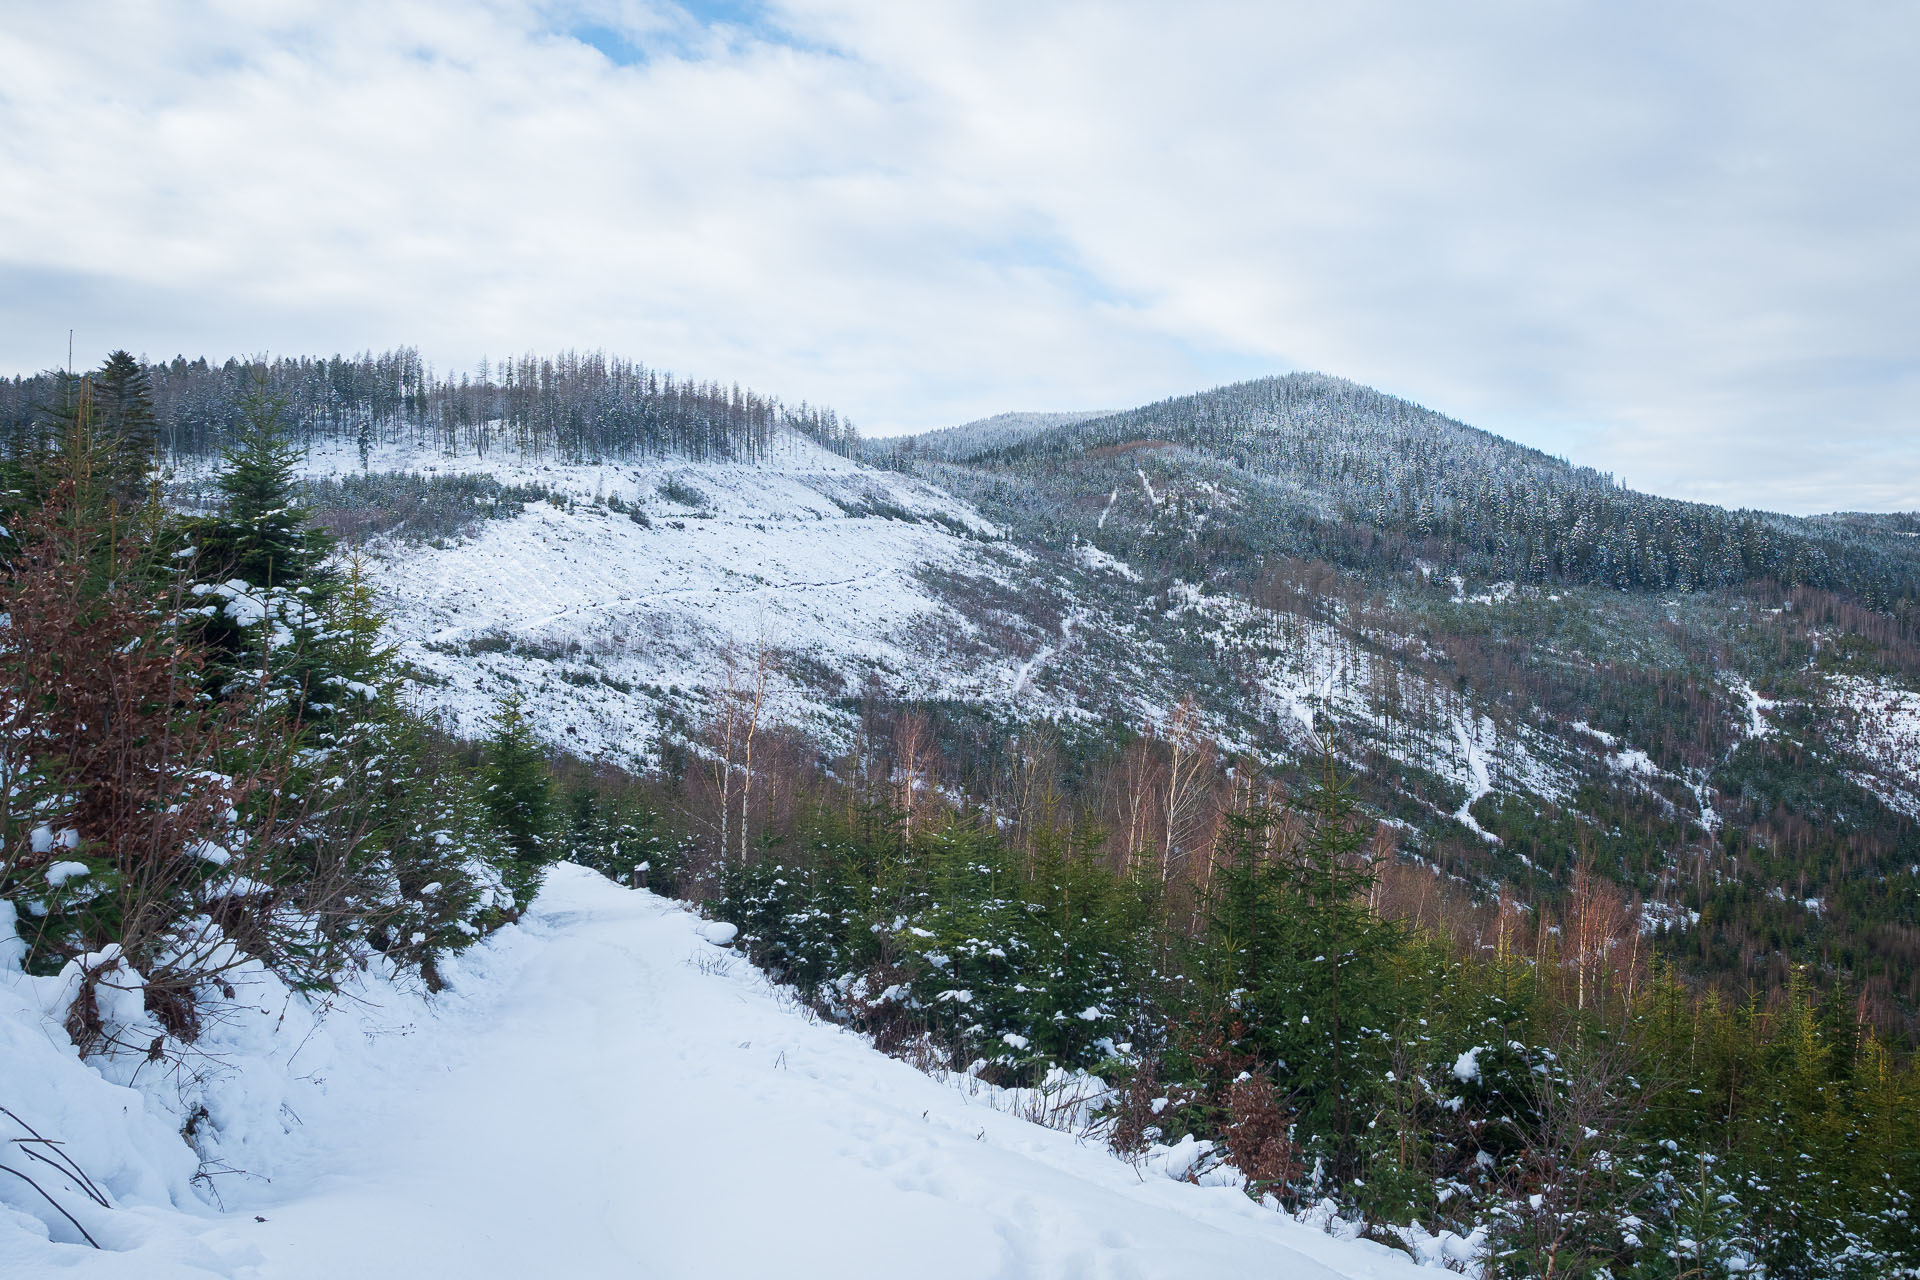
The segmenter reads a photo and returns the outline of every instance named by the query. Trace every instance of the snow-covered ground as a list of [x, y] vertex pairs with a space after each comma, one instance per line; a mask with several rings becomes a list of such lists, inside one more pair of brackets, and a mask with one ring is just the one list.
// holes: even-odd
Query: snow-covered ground
[[282, 1010], [284, 1040], [232, 1053], [227, 1090], [236, 1116], [278, 1117], [233, 1152], [250, 1170], [215, 1179], [224, 1212], [182, 1191], [193, 1162], [152, 1094], [109, 1084], [76, 1058], [58, 1027], [35, 1023], [38, 980], [0, 976], [0, 1100], [50, 1138], [76, 1138], [74, 1157], [107, 1184], [112, 1210], [89, 1205], [46, 1167], [30, 1165], [107, 1247], [87, 1248], [23, 1183], [0, 1179], [0, 1275], [298, 1280], [345, 1277], [831, 1277], [1389, 1277], [1413, 1274], [1410, 1259], [1376, 1244], [1336, 1238], [1255, 1204], [1230, 1185], [1195, 1185], [1119, 1161], [1097, 1145], [1010, 1115], [991, 1093], [940, 1082], [875, 1052], [859, 1036], [816, 1020], [708, 936], [725, 937], [675, 904], [562, 864], [525, 919], [446, 967], [451, 989], [433, 1002], [370, 989], [315, 1028], [305, 1005]]
[[[1493, 787], [1487, 765], [1477, 743], [1475, 734], [1471, 734], [1457, 716], [1452, 722], [1452, 729], [1467, 767], [1471, 783], [1467, 796], [1454, 816], [1456, 820], [1490, 843], [1500, 844], [1499, 837], [1483, 828], [1472, 812], [1472, 805], [1481, 798], [1493, 792]], [[1476, 729], [1491, 729], [1491, 721], [1483, 717]]]
[[1766, 714], [1777, 706], [1776, 702], [1762, 696], [1747, 679], [1736, 674], [1730, 674], [1725, 677], [1730, 689], [1740, 696], [1746, 707], [1747, 722], [1744, 731], [1747, 738], [1758, 738], [1766, 736], [1771, 730]]
[[[503, 450], [449, 457], [435, 450], [383, 446], [367, 459], [367, 471], [490, 475], [509, 485], [537, 484], [579, 500], [570, 510], [539, 501], [515, 518], [485, 521], [475, 537], [442, 546], [376, 544], [371, 566], [404, 658], [427, 676], [417, 696], [464, 735], [481, 735], [500, 696], [517, 691], [542, 736], [583, 756], [638, 762], [648, 757], [664, 714], [703, 715], [702, 693], [725, 685], [728, 652], [744, 667], [765, 647], [806, 680], [783, 679], [774, 717], [833, 736], [832, 700], [877, 674], [897, 694], [989, 700], [1004, 696], [1019, 663], [984, 671], [947, 659], [945, 641], [975, 628], [925, 580], [929, 571], [1003, 577], [1007, 549], [988, 553], [999, 531], [968, 505], [923, 482], [844, 459], [797, 435], [781, 434], [760, 460], [702, 462], [662, 457], [572, 465]], [[358, 451], [343, 442], [318, 446], [305, 462], [311, 476], [360, 472]], [[610, 498], [645, 512], [645, 525], [607, 504]]]
[[[1470, 813], [1471, 804], [1494, 790], [1534, 794], [1558, 800], [1572, 793], [1571, 773], [1546, 735], [1523, 721], [1492, 719], [1492, 706], [1455, 712], [1444, 688], [1402, 667], [1389, 656], [1354, 643], [1353, 637], [1330, 623], [1258, 607], [1235, 595], [1207, 591], [1197, 584], [1179, 582], [1169, 593], [1168, 619], [1186, 621], [1244, 674], [1265, 715], [1289, 730], [1296, 725], [1310, 734], [1327, 719], [1345, 735], [1366, 737], [1376, 750], [1401, 762], [1427, 770], [1466, 791], [1465, 805], [1449, 815], [1491, 840]], [[1388, 644], [1411, 646], [1410, 637], [1374, 637]], [[1399, 706], [1390, 717], [1381, 700], [1388, 695]]]
[[1920, 693], [1894, 684], [1891, 680], [1839, 675], [1830, 679], [1829, 688], [1840, 713], [1834, 723], [1843, 744], [1871, 767], [1851, 775], [1891, 807], [1912, 817], [1920, 817]]

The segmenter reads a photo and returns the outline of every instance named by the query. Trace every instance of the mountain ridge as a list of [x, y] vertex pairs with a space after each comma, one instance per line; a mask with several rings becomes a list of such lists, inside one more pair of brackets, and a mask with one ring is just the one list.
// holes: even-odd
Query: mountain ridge
[[[422, 702], [469, 736], [500, 697], [525, 697], [537, 731], [553, 748], [625, 767], [674, 767], [725, 698], [729, 667], [769, 654], [781, 670], [783, 716], [824, 757], [866, 734], [876, 706], [926, 711], [963, 788], [992, 804], [1009, 754], [1039, 725], [1088, 758], [1090, 787], [1130, 737], [1163, 737], [1187, 700], [1219, 749], [1268, 769], [1293, 770], [1330, 736], [1372, 813], [1395, 829], [1402, 856], [1439, 869], [1467, 893], [1552, 898], [1585, 858], [1645, 903], [1690, 966], [1771, 988], [1806, 959], [1885, 984], [1900, 1007], [1920, 1010], [1920, 929], [1911, 900], [1920, 774], [1905, 747], [1920, 668], [1909, 576], [1920, 552], [1903, 515], [1858, 518], [1837, 532], [1812, 521], [1750, 517], [1625, 492], [1601, 476], [1359, 385], [1315, 374], [1263, 380], [1072, 421], [1013, 420], [1017, 439], [941, 436], [955, 450], [993, 445], [961, 462], [904, 442], [858, 442], [835, 416], [705, 384], [644, 380], [599, 357], [517, 361], [511, 384], [466, 391], [397, 357], [187, 366], [178, 387], [200, 387], [203, 430], [176, 436], [176, 499], [194, 505], [223, 420], [254, 376], [284, 398], [309, 458], [308, 491], [322, 520], [366, 546]], [[1717, 512], [1733, 569], [1675, 577], [1689, 525], [1635, 522], [1648, 512]], [[1510, 479], [1542, 475], [1574, 485], [1558, 512]], [[699, 429], [725, 446], [677, 451], [671, 433]], [[463, 410], [491, 397], [520, 416], [483, 422]], [[461, 582], [478, 592], [463, 603], [438, 585]]]
[[[1298, 485], [1341, 523], [1424, 546], [1423, 558], [1525, 581], [1593, 581], [1635, 589], [1681, 590], [1771, 579], [1788, 586], [1804, 583], [1858, 594], [1874, 607], [1912, 609], [1920, 594], [1920, 550], [1881, 533], [1873, 521], [1791, 516], [1668, 498], [1625, 488], [1605, 472], [1578, 465], [1357, 383], [1323, 374], [1291, 374], [1228, 385], [1108, 415], [1040, 428], [1001, 443], [962, 436], [898, 442], [883, 454], [886, 465], [1056, 474], [1077, 456], [1151, 440], [1192, 448], [1247, 472]], [[1317, 549], [1301, 529], [1286, 550]]]

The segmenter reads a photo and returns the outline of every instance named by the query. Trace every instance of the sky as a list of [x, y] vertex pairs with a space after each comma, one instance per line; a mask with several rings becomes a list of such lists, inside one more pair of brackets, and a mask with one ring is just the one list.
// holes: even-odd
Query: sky
[[0, 373], [35, 371], [106, 354], [327, 354], [412, 345], [443, 371], [518, 352], [598, 347], [674, 371], [837, 408], [871, 436], [947, 425], [1002, 411], [1120, 408], [1244, 378], [1311, 369], [1355, 379], [1671, 496], [1789, 511], [1920, 508], [1920, 48], [1920, 11], [1903, 4], [1515, 3], [1025, 3], [870, 0], [479, 2], [0, 0]]

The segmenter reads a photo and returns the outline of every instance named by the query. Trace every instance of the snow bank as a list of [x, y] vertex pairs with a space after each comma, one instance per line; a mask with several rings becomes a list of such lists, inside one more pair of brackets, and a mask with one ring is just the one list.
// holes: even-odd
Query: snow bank
[[[0, 977], [0, 1108], [0, 1164], [16, 1172], [0, 1175], [0, 1274], [28, 1276], [36, 1265], [51, 1268], [61, 1252], [53, 1241], [82, 1246], [83, 1230], [107, 1249], [139, 1255], [156, 1264], [181, 1256], [181, 1233], [165, 1231], [152, 1215], [117, 1213], [100, 1207], [79, 1180], [31, 1154], [56, 1154], [31, 1142], [35, 1136], [60, 1143], [59, 1152], [79, 1167], [112, 1205], [196, 1206], [191, 1181], [199, 1163], [168, 1118], [138, 1090], [113, 1082], [81, 1064], [59, 1022], [50, 1016], [58, 1007], [51, 980], [23, 983], [16, 968]], [[20, 1174], [29, 1175], [57, 1204], [42, 1196]]]
[[[173, 1040], [145, 1008], [143, 976], [113, 946], [70, 962], [54, 977], [23, 974], [12, 904], [0, 904], [0, 1168], [0, 1227], [0, 1275], [65, 1274], [154, 1277], [232, 1275], [252, 1255], [205, 1231], [220, 1206], [268, 1184], [298, 1153], [299, 1116], [324, 1094], [326, 1071], [358, 1050], [397, 1013], [417, 1014], [423, 1006], [378, 970], [369, 971], [346, 997], [346, 1012], [323, 1019], [326, 1009], [289, 989], [254, 963], [226, 972], [224, 992], [209, 989], [201, 1006], [202, 1034], [189, 1046]], [[83, 1060], [64, 1025], [83, 984], [90, 985], [105, 1045]]]

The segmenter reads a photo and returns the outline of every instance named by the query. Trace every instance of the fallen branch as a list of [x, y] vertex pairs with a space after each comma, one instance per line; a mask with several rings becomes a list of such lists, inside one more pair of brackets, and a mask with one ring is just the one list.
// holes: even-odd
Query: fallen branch
[[101, 1247], [79, 1222], [53, 1197], [27, 1174], [6, 1165], [0, 1165], [0, 1170], [12, 1174], [26, 1182], [75, 1227], [91, 1246], [97, 1250]]

